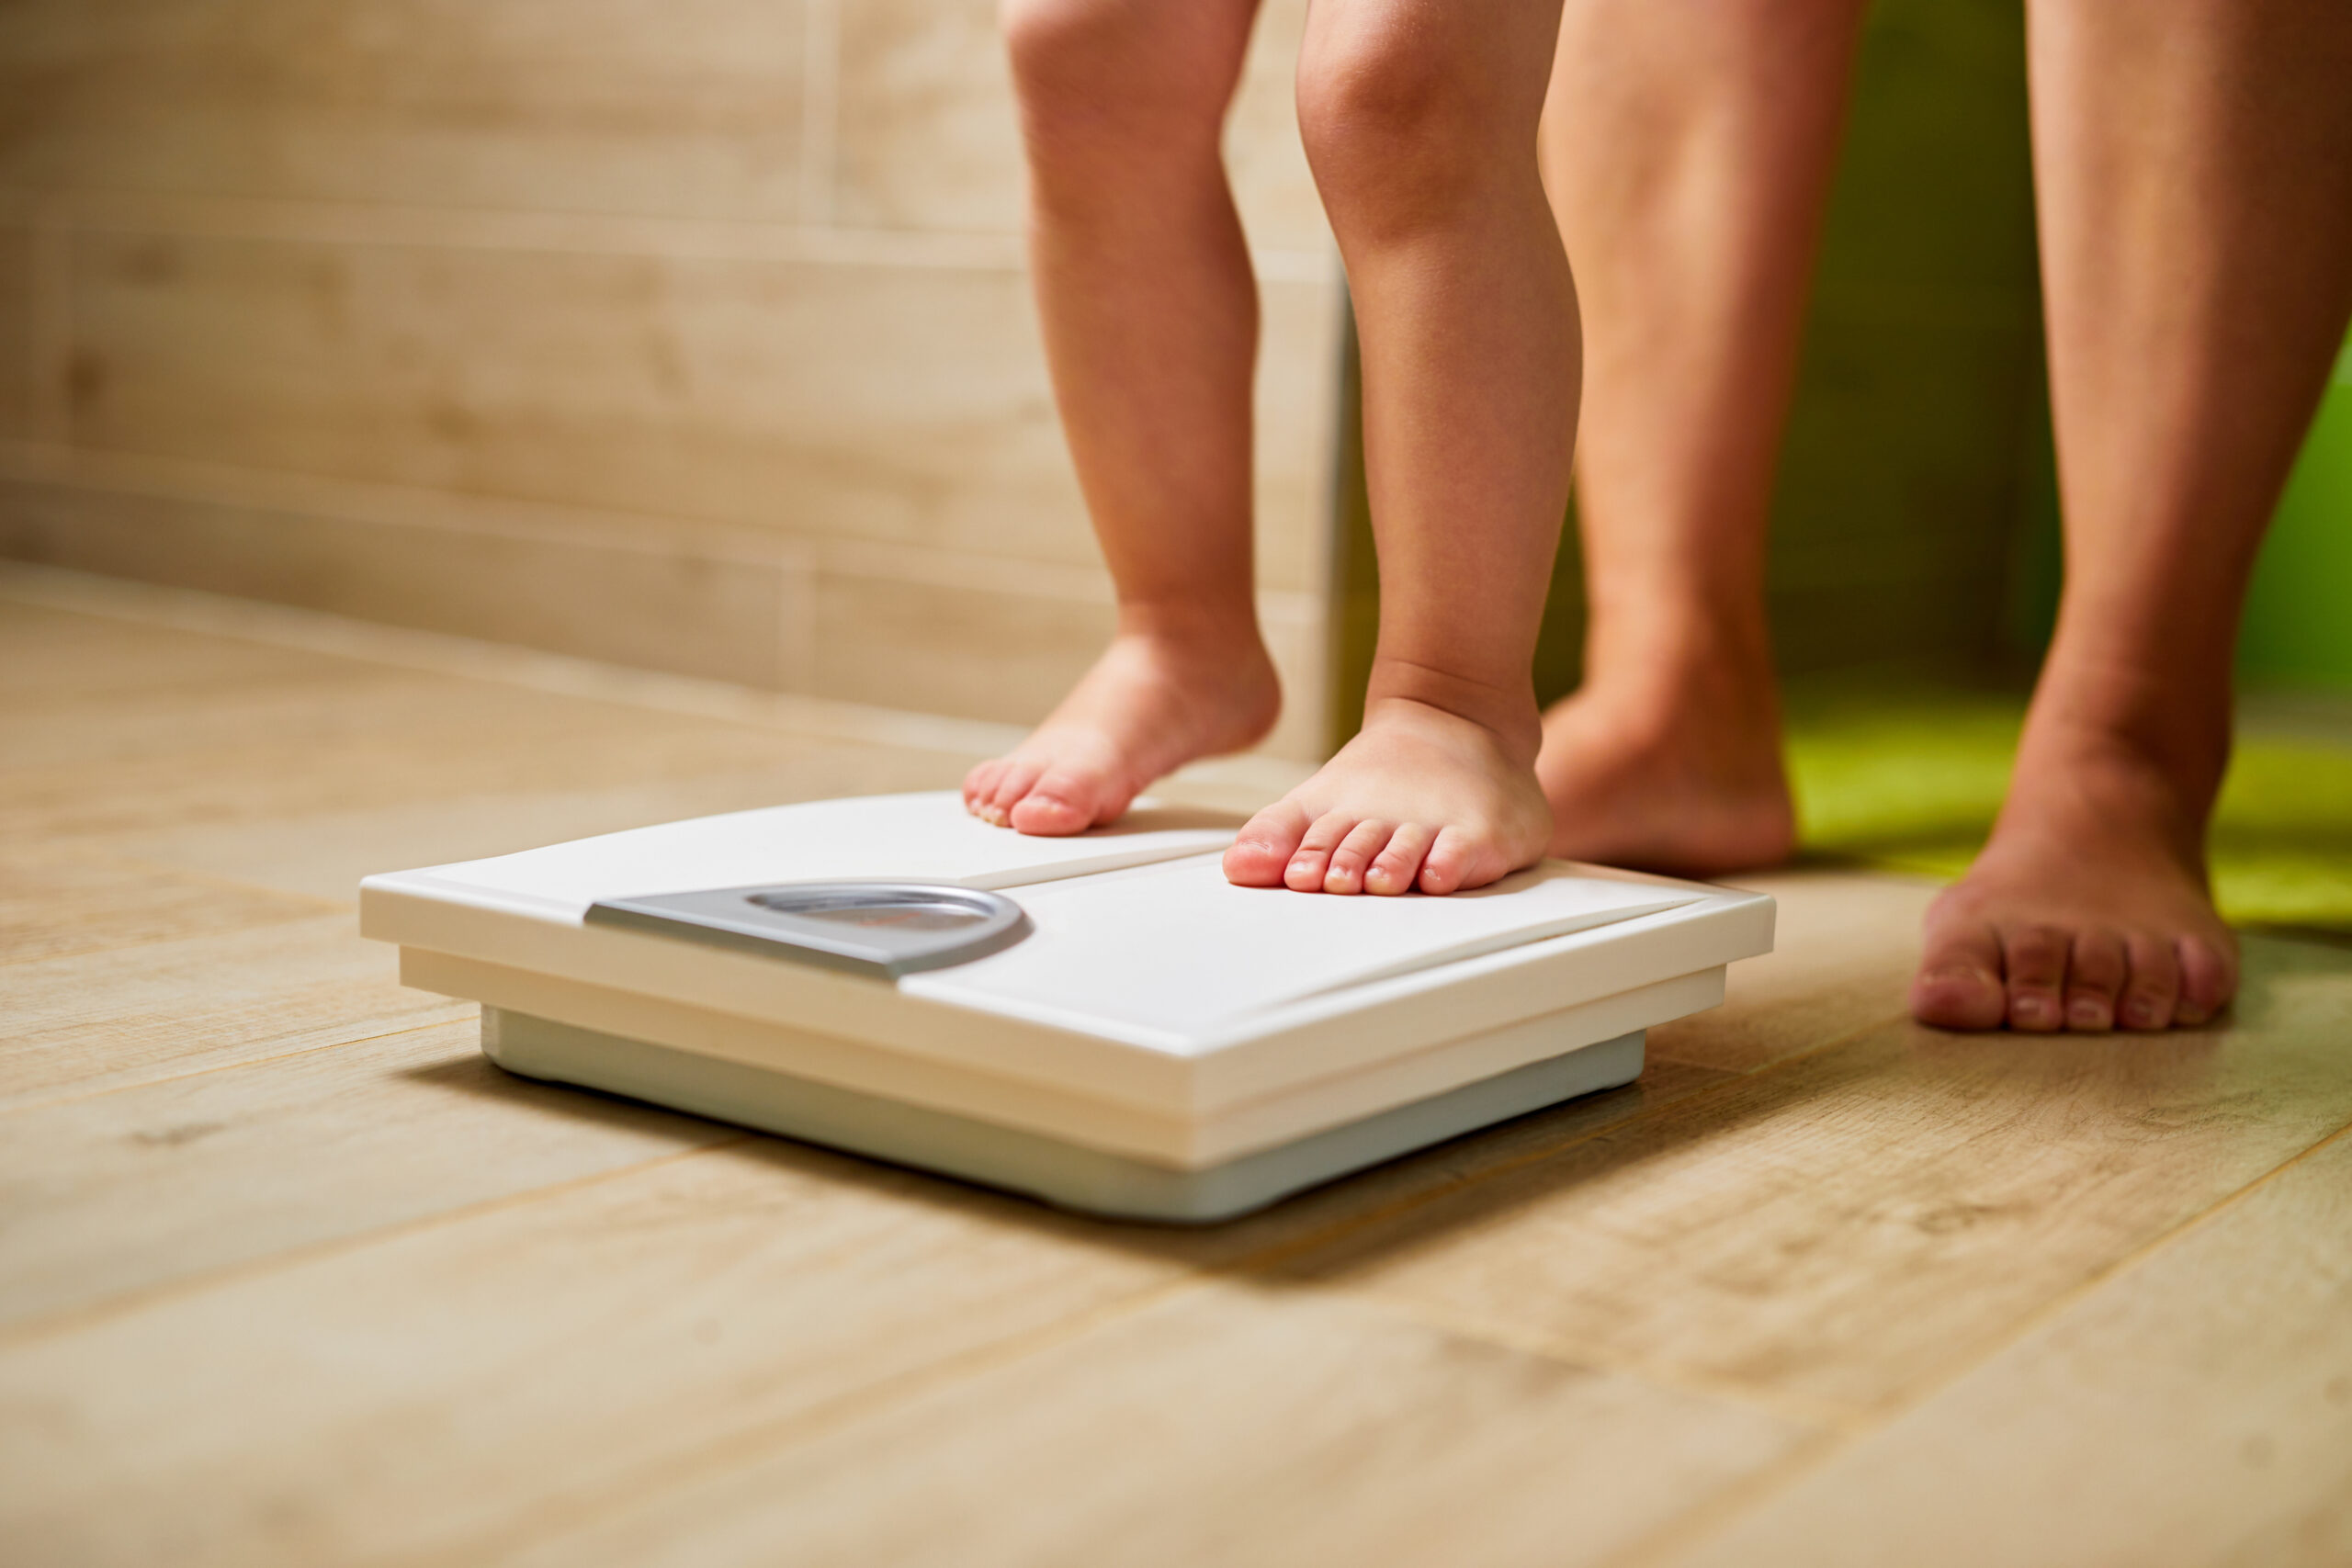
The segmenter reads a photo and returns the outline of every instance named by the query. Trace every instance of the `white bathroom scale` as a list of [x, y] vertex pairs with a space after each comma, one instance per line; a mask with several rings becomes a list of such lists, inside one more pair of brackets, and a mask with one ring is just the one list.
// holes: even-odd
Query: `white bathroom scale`
[[481, 1003], [483, 1051], [510, 1072], [601, 1089], [1105, 1213], [1189, 1224], [1224, 1219], [1377, 1162], [1638, 1077], [1646, 1028], [1720, 1003], [1727, 963], [1770, 951], [1774, 906], [1759, 895], [1551, 860], [1487, 888], [1443, 897], [1347, 897], [1232, 886], [1219, 865], [1235, 819], [1142, 803], [1115, 826], [1071, 838], [1028, 837], [971, 818], [953, 791], [816, 802], [684, 821], [364, 881], [362, 931], [399, 945], [404, 984]]

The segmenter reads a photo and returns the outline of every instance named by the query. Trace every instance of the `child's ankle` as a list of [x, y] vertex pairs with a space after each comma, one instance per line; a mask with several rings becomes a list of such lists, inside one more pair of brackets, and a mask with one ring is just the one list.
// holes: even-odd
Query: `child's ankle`
[[1436, 711], [1484, 728], [1509, 757], [1532, 766], [1542, 740], [1541, 711], [1534, 699], [1532, 679], [1514, 689], [1476, 680], [1429, 665], [1376, 656], [1367, 684], [1364, 713], [1368, 726], [1390, 705], [1406, 705]]

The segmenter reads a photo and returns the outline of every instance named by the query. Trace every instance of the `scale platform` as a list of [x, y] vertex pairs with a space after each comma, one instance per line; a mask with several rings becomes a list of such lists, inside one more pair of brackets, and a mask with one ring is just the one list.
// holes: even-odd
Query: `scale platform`
[[1220, 1221], [1385, 1159], [1638, 1077], [1647, 1028], [1720, 1003], [1727, 963], [1770, 951], [1774, 907], [1761, 895], [1551, 861], [1484, 889], [1441, 897], [1308, 895], [1231, 886], [1219, 865], [1236, 819], [1143, 803], [1114, 827], [1063, 840], [1023, 836], [969, 818], [953, 791], [816, 802], [677, 822], [467, 863], [368, 877], [362, 885], [362, 932], [400, 945], [404, 984], [481, 1003], [483, 1051], [514, 1073], [594, 1088], [1120, 1217], [1185, 1223]]

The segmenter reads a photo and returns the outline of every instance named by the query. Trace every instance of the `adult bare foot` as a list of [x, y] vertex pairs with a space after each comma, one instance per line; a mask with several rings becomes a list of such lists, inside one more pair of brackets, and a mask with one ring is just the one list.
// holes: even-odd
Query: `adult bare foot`
[[1388, 696], [1368, 704], [1364, 727], [1317, 774], [1248, 822], [1223, 860], [1227, 875], [1237, 885], [1346, 894], [1447, 893], [1485, 886], [1543, 857], [1552, 824], [1532, 769], [1532, 707], [1521, 739], [1419, 700]]
[[2208, 892], [2202, 852], [2205, 806], [2125, 743], [2085, 738], [2035, 745], [2030, 738], [1993, 838], [1962, 880], [1939, 897], [1927, 918], [1925, 952], [1909, 996], [1912, 1012], [1922, 1022], [1960, 1030], [2081, 1031], [2155, 1030], [2204, 1023], [2228, 1004], [2237, 986], [2237, 950]]
[[1275, 671], [1253, 627], [1209, 632], [1124, 631], [1041, 726], [1011, 754], [974, 766], [962, 785], [967, 810], [992, 823], [1036, 835], [1069, 835], [1115, 820], [1150, 783], [1194, 759], [1244, 749], [1266, 735], [1279, 713], [1280, 693]]
[[1778, 701], [1761, 646], [1754, 653], [1680, 675], [1664, 673], [1658, 662], [1621, 676], [1596, 679], [1546, 712], [1537, 771], [1555, 823], [1548, 852], [1566, 858], [1690, 876], [1713, 876], [1779, 863], [1795, 848], [1795, 818], [1781, 750]]

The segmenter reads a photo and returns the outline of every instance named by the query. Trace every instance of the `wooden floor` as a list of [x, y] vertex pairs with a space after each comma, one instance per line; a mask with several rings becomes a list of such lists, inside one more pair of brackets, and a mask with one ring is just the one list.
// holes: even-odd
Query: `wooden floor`
[[[1911, 1027], [1898, 1007], [1926, 886], [1820, 868], [1754, 879], [1781, 900], [1781, 951], [1735, 969], [1729, 1006], [1657, 1032], [1640, 1085], [1476, 1136], [1205, 1234], [1117, 1226], [627, 1103], [506, 1078], [477, 1055], [469, 1010], [394, 984], [392, 954], [354, 933], [357, 876], [684, 815], [847, 792], [949, 785], [994, 733], [62, 576], [13, 570], [0, 588], [0, 1553], [11, 1565], [388, 1562], [967, 1564], [2318, 1564], [2352, 1557], [2352, 947], [2250, 936], [2245, 998], [2227, 1027], [2172, 1039], [1951, 1038]], [[1251, 762], [1208, 771], [1180, 794], [1244, 805], [1281, 784]]]

